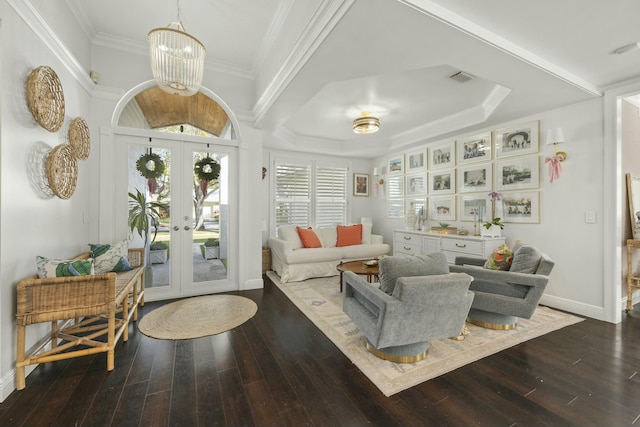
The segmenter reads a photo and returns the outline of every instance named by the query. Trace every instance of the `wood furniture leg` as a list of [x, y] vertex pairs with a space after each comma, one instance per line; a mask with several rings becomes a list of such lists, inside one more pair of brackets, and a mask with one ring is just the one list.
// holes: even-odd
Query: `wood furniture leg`
[[17, 346], [16, 369], [16, 377], [17, 389], [20, 390], [24, 389], [26, 385], [25, 372], [25, 365], [23, 364], [25, 359], [26, 333], [26, 326], [19, 324], [17, 328]]

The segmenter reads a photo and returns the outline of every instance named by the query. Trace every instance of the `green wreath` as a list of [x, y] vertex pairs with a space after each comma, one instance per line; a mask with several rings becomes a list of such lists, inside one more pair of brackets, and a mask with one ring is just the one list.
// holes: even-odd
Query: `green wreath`
[[[143, 154], [136, 162], [136, 169], [140, 172], [142, 176], [148, 179], [153, 179], [158, 178], [163, 175], [165, 169], [165, 165], [161, 158], [158, 154], [154, 153], [149, 153], [147, 154]], [[149, 162], [153, 162], [153, 167], [149, 169]]]
[[194, 166], [194, 171], [199, 181], [210, 181], [214, 180], [218, 178], [220, 173], [220, 164], [214, 159], [209, 157], [205, 157], [197, 161]]

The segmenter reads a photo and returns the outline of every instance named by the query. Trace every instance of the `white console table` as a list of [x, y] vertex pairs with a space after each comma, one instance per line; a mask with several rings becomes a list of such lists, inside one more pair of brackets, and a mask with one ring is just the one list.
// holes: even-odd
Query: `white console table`
[[505, 237], [494, 237], [450, 235], [430, 233], [427, 231], [422, 231], [406, 229], [398, 229], [393, 231], [393, 254], [396, 256], [408, 256], [416, 254], [427, 254], [440, 251], [444, 253], [449, 263], [455, 263], [456, 256], [466, 256], [487, 259], [496, 248], [505, 243]]

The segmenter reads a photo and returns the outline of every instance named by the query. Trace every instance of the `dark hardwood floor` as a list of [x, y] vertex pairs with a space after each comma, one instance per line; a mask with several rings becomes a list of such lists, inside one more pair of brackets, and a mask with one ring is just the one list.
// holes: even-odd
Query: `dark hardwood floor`
[[[623, 323], [616, 325], [589, 319], [516, 346], [387, 398], [265, 277], [265, 289], [238, 293], [255, 301], [259, 308], [255, 317], [232, 331], [212, 337], [176, 342], [150, 339], [131, 327], [129, 342], [118, 344], [115, 370], [107, 373], [105, 354], [40, 365], [27, 379], [27, 389], [14, 392], [0, 406], [0, 426], [285, 426], [602, 426], [640, 425], [640, 312], [638, 308], [625, 315]], [[163, 303], [147, 303], [142, 310], [143, 315]]]

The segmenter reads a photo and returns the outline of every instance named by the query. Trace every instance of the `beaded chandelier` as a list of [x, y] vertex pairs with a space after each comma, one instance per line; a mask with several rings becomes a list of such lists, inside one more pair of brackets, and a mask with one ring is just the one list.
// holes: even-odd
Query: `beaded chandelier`
[[187, 33], [180, 19], [180, 8], [178, 0], [178, 10], [177, 21], [171, 23], [166, 27], [153, 29], [148, 34], [148, 38], [150, 49], [151, 67], [154, 78], [160, 88], [169, 93], [185, 96], [190, 96], [197, 93], [202, 82], [206, 49], [201, 42]]

